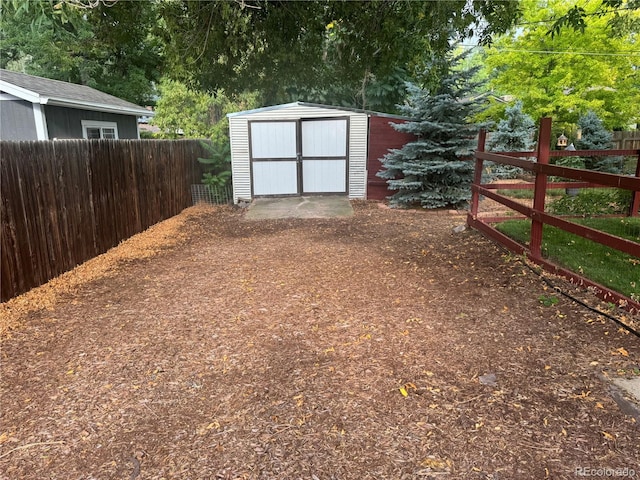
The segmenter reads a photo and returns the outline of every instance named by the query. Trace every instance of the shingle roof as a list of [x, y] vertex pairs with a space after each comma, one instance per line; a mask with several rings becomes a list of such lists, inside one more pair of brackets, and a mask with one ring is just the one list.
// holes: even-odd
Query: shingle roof
[[22, 98], [19, 93], [25, 93], [24, 99], [37, 103], [69, 106], [92, 110], [102, 110], [141, 115], [148, 115], [152, 113], [142, 107], [127, 101], [86, 86], [24, 74], [16, 72], [0, 69], [0, 90], [7, 90], [8, 84], [18, 87], [28, 92], [23, 92], [16, 90], [7, 92]]

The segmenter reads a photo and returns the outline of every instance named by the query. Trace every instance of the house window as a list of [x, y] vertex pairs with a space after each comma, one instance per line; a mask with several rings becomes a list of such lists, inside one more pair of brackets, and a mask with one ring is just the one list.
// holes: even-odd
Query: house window
[[86, 139], [119, 139], [118, 135], [117, 124], [114, 122], [88, 121], [82, 120], [83, 136]]

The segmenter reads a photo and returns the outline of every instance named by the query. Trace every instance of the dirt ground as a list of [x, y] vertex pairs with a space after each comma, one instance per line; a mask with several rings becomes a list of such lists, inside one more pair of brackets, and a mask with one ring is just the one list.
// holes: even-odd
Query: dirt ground
[[557, 294], [519, 260], [473, 231], [452, 234], [452, 228], [465, 222], [461, 216], [382, 209], [375, 204], [357, 202], [355, 216], [343, 219], [246, 221], [241, 211], [225, 207], [193, 207], [46, 285], [2, 305], [0, 453], [0, 479], [305, 479], [314, 480], [446, 478], [457, 479], [570, 479], [586, 469], [633, 469], [640, 477], [640, 428], [634, 416], [624, 414], [608, 393], [607, 377], [640, 375], [640, 341], [611, 322]]

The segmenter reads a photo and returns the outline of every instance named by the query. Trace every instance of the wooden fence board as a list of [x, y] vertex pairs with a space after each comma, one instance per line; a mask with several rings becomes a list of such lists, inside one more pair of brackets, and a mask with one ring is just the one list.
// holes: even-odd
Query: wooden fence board
[[170, 141], [166, 140], [61, 140], [41, 142], [0, 142], [0, 171], [1, 179], [0, 292], [3, 301], [37, 286], [116, 245], [126, 238], [178, 213], [191, 204], [190, 185], [200, 182], [202, 170], [196, 159], [205, 153], [197, 140]]
[[613, 131], [613, 148], [620, 149], [640, 149], [640, 130], [634, 131]]

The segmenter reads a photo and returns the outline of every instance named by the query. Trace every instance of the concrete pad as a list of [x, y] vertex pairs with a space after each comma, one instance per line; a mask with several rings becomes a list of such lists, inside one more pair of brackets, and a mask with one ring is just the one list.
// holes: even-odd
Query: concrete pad
[[617, 378], [611, 379], [612, 387], [610, 390], [611, 395], [624, 413], [634, 417], [640, 422], [640, 377], [630, 378]]
[[245, 218], [251, 220], [269, 219], [290, 218], [323, 218], [346, 217], [352, 216], [354, 212], [349, 200], [346, 196], [297, 196], [293, 197], [267, 198], [254, 199], [248, 209]]

